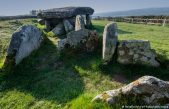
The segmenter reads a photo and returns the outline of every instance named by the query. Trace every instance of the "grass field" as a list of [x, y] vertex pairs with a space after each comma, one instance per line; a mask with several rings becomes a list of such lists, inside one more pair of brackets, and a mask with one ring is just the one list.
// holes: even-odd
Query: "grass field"
[[[106, 66], [102, 66], [101, 53], [101, 45], [95, 53], [89, 54], [82, 53], [78, 54], [66, 55], [61, 58], [59, 58], [56, 46], [56, 42], [57, 38], [49, 37], [44, 43], [40, 49], [34, 52], [19, 65], [18, 65], [10, 75], [6, 76], [2, 75], [6, 72], [1, 71], [0, 82], [0, 108], [5, 109], [23, 109], [27, 108], [36, 109], [42, 108], [43, 109], [51, 109], [49, 108], [58, 109], [108, 109], [113, 108], [106, 104], [98, 103], [91, 103], [92, 98], [98, 94], [104, 91], [118, 88], [144, 75], [152, 75], [160, 78], [165, 80], [169, 80], [169, 27], [154, 26], [137, 24], [118, 23], [119, 31], [119, 40], [128, 39], [142, 39], [151, 41], [152, 48], [156, 50], [158, 54], [158, 59], [161, 63], [161, 67], [157, 68], [135, 65], [121, 65], [117, 63], [112, 63]], [[24, 24], [32, 24], [36, 21], [29, 19], [27, 20], [21, 20], [19, 23], [15, 21], [0, 21], [0, 45], [3, 45], [2, 50], [2, 55], [0, 59], [0, 65], [1, 67], [4, 59], [4, 55], [12, 33], [18, 27]], [[110, 21], [93, 21], [94, 27], [99, 33], [101, 38], [104, 27]], [[116, 104], [117, 108], [121, 104]]]

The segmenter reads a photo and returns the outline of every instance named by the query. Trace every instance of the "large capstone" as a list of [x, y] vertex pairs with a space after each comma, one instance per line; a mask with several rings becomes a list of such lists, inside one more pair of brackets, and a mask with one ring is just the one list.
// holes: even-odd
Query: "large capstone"
[[65, 33], [65, 28], [63, 23], [62, 22], [57, 25], [56, 26], [52, 31], [56, 36], [59, 35], [64, 35]]
[[149, 41], [137, 40], [121, 40], [123, 41], [119, 41], [119, 43], [117, 51], [118, 56], [117, 61], [118, 62], [122, 64], [142, 64], [152, 66], [158, 67], [160, 65], [156, 60], [156, 55], [157, 57], [155, 50], [151, 49], [150, 43]]
[[137, 80], [119, 89], [112, 90], [106, 91], [101, 94], [97, 95], [92, 101], [102, 101], [106, 102], [111, 105], [113, 105], [117, 103], [119, 103], [125, 100], [130, 99], [129, 103], [130, 101], [130, 104], [132, 100], [139, 100], [139, 103], [141, 103], [145, 105], [165, 105], [169, 104], [169, 82], [161, 80], [155, 77], [151, 76], [143, 76]]
[[81, 29], [85, 29], [85, 22], [83, 16], [79, 15], [77, 15], [76, 18], [75, 27], [75, 31], [77, 31]]
[[115, 53], [116, 48], [118, 39], [117, 24], [115, 23], [110, 23], [106, 25], [104, 29], [103, 38], [103, 54], [102, 54], [104, 62], [106, 62], [106, 63], [110, 61], [111, 61], [112, 58]]
[[19, 64], [24, 58], [28, 56], [35, 50], [39, 48], [43, 39], [42, 34], [42, 32], [35, 26], [31, 25], [28, 25], [20, 27], [17, 31], [13, 33], [10, 43], [7, 53], [6, 62], [7, 64], [9, 60], [7, 59], [14, 59], [15, 61], [14, 65], [15, 64]]
[[74, 17], [78, 15], [92, 15], [94, 13], [94, 9], [93, 9], [89, 7], [65, 7], [63, 8], [57, 8], [44, 10], [38, 13], [38, 17], [42, 18], [43, 19], [57, 18], [58, 19], [69, 18]]

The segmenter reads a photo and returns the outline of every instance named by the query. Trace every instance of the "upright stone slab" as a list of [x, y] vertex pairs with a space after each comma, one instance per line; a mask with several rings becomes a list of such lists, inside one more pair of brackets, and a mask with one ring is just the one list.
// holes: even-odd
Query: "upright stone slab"
[[73, 25], [68, 21], [70, 20], [64, 20], [63, 22], [65, 29], [66, 33], [67, 33], [74, 30], [74, 29]]
[[117, 24], [115, 23], [110, 23], [106, 25], [104, 29], [103, 38], [103, 52], [102, 56], [104, 57], [102, 57], [104, 62], [108, 62], [111, 61], [112, 58], [115, 52], [117, 44], [118, 38], [118, 33]]
[[84, 29], [85, 28], [85, 24], [83, 16], [79, 15], [77, 15], [76, 18], [75, 27], [75, 31], [77, 31], [81, 29]]
[[117, 52], [118, 56], [117, 62], [121, 63], [122, 64], [141, 64], [157, 67], [160, 65], [156, 60], [156, 55], [155, 51], [151, 49], [150, 43], [149, 41], [137, 40], [121, 40], [123, 41], [119, 41]]
[[86, 15], [86, 28], [88, 29], [92, 28], [91, 16], [90, 15]]
[[42, 32], [35, 26], [31, 25], [28, 25], [24, 26], [20, 28], [14, 33], [13, 32], [12, 38], [10, 42], [9, 49], [8, 47], [7, 55], [5, 63], [11, 62], [10, 61], [9, 59], [11, 59], [15, 61], [14, 65], [15, 64], [19, 64], [24, 58], [28, 56], [35, 50], [39, 48], [43, 39], [42, 34]]

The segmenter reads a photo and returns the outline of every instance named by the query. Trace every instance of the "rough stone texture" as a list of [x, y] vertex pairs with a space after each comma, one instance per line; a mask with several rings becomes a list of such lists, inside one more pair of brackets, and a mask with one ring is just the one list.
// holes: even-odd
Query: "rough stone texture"
[[66, 7], [62, 8], [57, 8], [44, 10], [38, 13], [38, 17], [45, 19], [52, 18], [57, 18], [59, 19], [64, 18], [68, 18], [75, 17], [77, 15], [88, 15], [86, 14], [92, 15], [94, 13], [94, 9], [93, 9], [89, 7]]
[[98, 35], [96, 31], [93, 31], [95, 32], [85, 29], [81, 29], [81, 30], [69, 32], [67, 35], [67, 38], [63, 39], [58, 42], [58, 48], [59, 50], [63, 50], [63, 49], [68, 47], [73, 48], [79, 48], [83, 47], [81, 48], [85, 49], [90, 52], [91, 51], [92, 51], [96, 48], [98, 41]]
[[64, 25], [62, 22], [57, 25], [56, 26], [52, 31], [55, 35], [61, 35], [65, 34], [65, 30]]
[[150, 46], [150, 42], [149, 41], [137, 40], [122, 40], [124, 41], [119, 41], [119, 43], [117, 51], [118, 57], [117, 61], [122, 64], [142, 64], [158, 67], [159, 65], [159, 63], [157, 62], [155, 58], [156, 58], [156, 54], [154, 50], [152, 50]]
[[70, 20], [64, 20], [63, 22], [65, 29], [66, 33], [67, 33], [74, 30], [74, 29], [73, 25], [68, 21]]
[[84, 29], [85, 27], [85, 22], [83, 16], [79, 15], [77, 15], [76, 18], [75, 27], [75, 31], [77, 31], [81, 29]]
[[117, 44], [118, 39], [117, 24], [115, 23], [110, 23], [106, 25], [104, 29], [103, 38], [103, 58], [104, 62], [109, 62], [112, 58], [115, 52]]
[[38, 28], [32, 25], [25, 25], [27, 26], [23, 26], [18, 29], [15, 33], [13, 33], [11, 41], [7, 52], [7, 56], [6, 60], [8, 60], [8, 57], [13, 57], [15, 61], [15, 64], [19, 64], [23, 59], [31, 54], [31, 52], [39, 48], [42, 41], [43, 40], [42, 33]]
[[154, 105], [165, 105], [169, 104], [169, 82], [164, 81], [152, 76], [143, 76], [137, 80], [119, 89], [107, 91], [103, 93], [96, 96], [92, 101], [103, 101], [108, 103], [112, 105], [118, 103], [123, 99], [128, 98], [132, 99], [132, 97], [139, 97], [140, 102], [145, 103], [143, 104]]

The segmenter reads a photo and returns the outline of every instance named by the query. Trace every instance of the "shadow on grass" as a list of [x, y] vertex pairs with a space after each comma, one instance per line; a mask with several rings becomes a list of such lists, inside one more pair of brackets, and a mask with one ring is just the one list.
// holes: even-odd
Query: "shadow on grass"
[[31, 94], [33, 96], [38, 99], [51, 100], [54, 102], [61, 103], [59, 104], [65, 103], [77, 97], [81, 94], [83, 93], [84, 85], [83, 80], [79, 74], [73, 68], [69, 67], [65, 67], [64, 63], [58, 58], [58, 54], [56, 48], [56, 46], [49, 40], [47, 40], [42, 47], [38, 50], [34, 52], [27, 58], [22, 61], [14, 70], [12, 74], [11, 74], [4, 80], [5, 82], [1, 91], [17, 89], [17, 90]]

